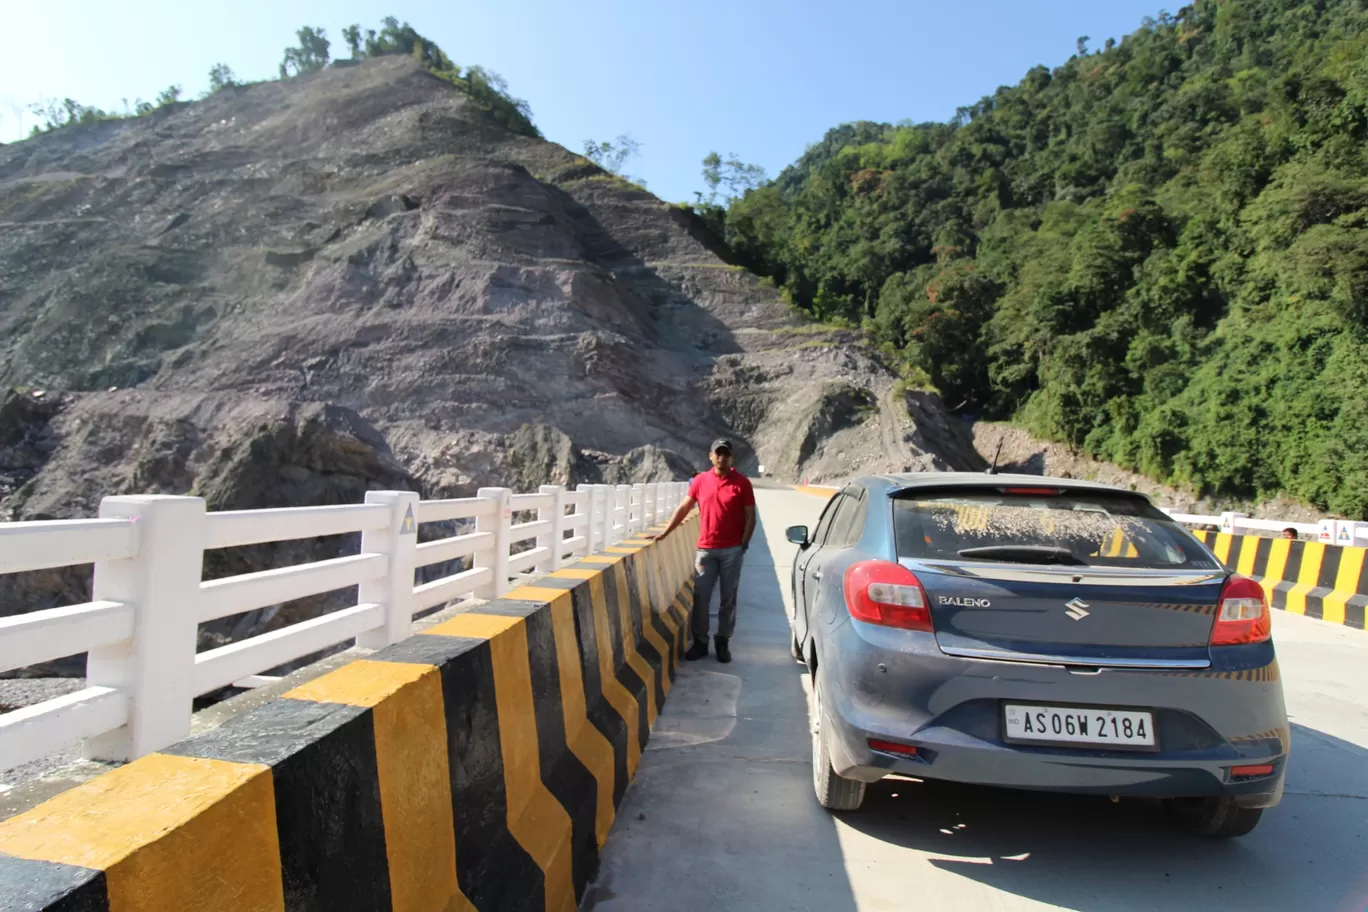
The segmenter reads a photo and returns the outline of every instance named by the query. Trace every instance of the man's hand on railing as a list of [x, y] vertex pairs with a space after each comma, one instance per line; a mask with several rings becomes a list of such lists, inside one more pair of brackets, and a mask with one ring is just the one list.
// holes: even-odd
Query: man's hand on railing
[[692, 497], [686, 496], [676, 508], [670, 520], [665, 529], [658, 533], [646, 532], [643, 537], [652, 540], [666, 537], [682, 524], [694, 507], [696, 502]]

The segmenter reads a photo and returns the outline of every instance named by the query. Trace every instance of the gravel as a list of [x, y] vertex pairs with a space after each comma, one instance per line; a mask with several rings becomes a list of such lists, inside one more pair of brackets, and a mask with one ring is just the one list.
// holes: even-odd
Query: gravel
[[0, 713], [8, 712], [78, 691], [85, 686], [84, 678], [17, 678], [0, 680]]

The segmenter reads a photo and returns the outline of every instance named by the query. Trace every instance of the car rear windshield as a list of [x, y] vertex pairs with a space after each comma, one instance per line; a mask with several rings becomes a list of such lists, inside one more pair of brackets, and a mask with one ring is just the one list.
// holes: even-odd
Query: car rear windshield
[[1058, 489], [1021, 489], [968, 488], [923, 490], [897, 495], [894, 502], [895, 536], [899, 556], [918, 559], [989, 560], [1029, 563], [1117, 566], [1135, 568], [1216, 569], [1214, 559], [1192, 535], [1142, 498]]

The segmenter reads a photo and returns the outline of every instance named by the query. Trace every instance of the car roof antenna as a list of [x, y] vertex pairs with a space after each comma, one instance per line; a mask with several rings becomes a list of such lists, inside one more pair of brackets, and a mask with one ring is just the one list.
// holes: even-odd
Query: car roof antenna
[[997, 471], [997, 466], [998, 462], [1005, 438], [1000, 438], [991, 466], [987, 469], [985, 474], [994, 475], [998, 474]]

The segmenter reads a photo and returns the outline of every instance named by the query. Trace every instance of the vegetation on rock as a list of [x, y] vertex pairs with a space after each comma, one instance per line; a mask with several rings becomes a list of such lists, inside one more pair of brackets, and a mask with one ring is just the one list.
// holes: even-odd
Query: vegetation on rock
[[[393, 55], [413, 56], [430, 72], [453, 85], [500, 125], [520, 134], [541, 138], [526, 101], [512, 97], [504, 78], [479, 66], [461, 67], [454, 63], [435, 42], [393, 17], [384, 18], [381, 30], [368, 29], [364, 33], [356, 23], [341, 30], [349, 48], [351, 61]], [[31, 130], [33, 136], [73, 124], [142, 116], [181, 100], [182, 88], [173, 84], [157, 96], [155, 103], [137, 100], [131, 105], [125, 100], [123, 111], [108, 111], [67, 98], [31, 105], [29, 109], [43, 120]], [[326, 29], [306, 26], [296, 32], [298, 44], [284, 50], [278, 76], [283, 79], [347, 62], [332, 60]], [[242, 84], [226, 63], [216, 63], [209, 72], [207, 95]]]
[[[343, 36], [348, 45], [352, 60], [357, 60], [399, 54], [411, 56], [422, 62], [429, 71], [450, 83], [466, 95], [496, 122], [516, 133], [540, 138], [541, 134], [533, 123], [530, 107], [526, 101], [512, 97], [502, 76], [478, 66], [461, 67], [454, 63], [435, 42], [419, 33], [406, 22], [400, 24], [395, 17], [385, 17], [380, 31], [369, 29], [362, 33], [359, 26], [354, 24], [343, 29]], [[287, 60], [292, 51], [307, 53], [311, 48], [317, 56], [318, 46], [316, 38], [321, 36], [323, 61], [327, 61], [327, 40], [322, 30], [317, 30], [317, 36], [304, 34], [310, 29], [300, 29], [300, 48], [286, 50]]]
[[798, 306], [820, 320], [862, 323], [911, 378], [925, 378], [962, 411], [1016, 419], [1034, 431], [1120, 465], [1217, 494], [1260, 497], [1284, 491], [1326, 509], [1368, 519], [1368, 17], [1363, 0], [1201, 0], [1091, 54], [1081, 38], [1078, 55], [1054, 70], [1036, 66], [1019, 82], [960, 110], [951, 124], [850, 123], [832, 130], [775, 180], [731, 202], [724, 216], [725, 237], [741, 263], [776, 280]]

